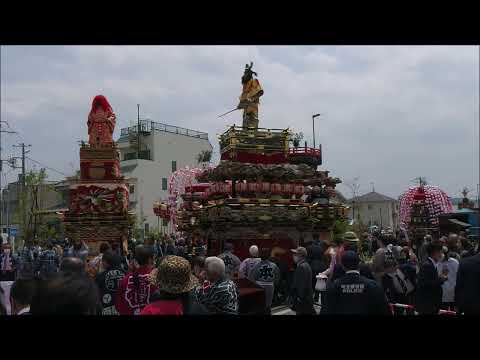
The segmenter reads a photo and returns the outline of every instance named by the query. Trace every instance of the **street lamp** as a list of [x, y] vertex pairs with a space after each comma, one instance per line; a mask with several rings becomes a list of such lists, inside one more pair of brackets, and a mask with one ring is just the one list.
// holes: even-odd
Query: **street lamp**
[[315, 131], [314, 120], [315, 118], [320, 116], [322, 114], [314, 114], [313, 116], [312, 114], [312, 118], [313, 132], [313, 148], [317, 147], [315, 145]]

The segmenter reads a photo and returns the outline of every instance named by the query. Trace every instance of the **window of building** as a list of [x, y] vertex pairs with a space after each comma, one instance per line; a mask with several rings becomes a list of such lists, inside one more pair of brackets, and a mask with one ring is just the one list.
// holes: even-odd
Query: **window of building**
[[172, 172], [175, 172], [177, 169], [177, 163], [176, 161], [172, 161]]
[[167, 182], [167, 178], [162, 178], [162, 190], [167, 190], [168, 186]]
[[167, 219], [162, 219], [162, 225], [164, 226], [168, 226], [168, 223]]
[[130, 185], [129, 188], [129, 192], [130, 194], [134, 194], [135, 190], [135, 189], [134, 185]]
[[369, 204], [368, 205], [368, 210], [372, 210], [373, 209], [373, 205]]
[[124, 161], [136, 159], [137, 157], [137, 153], [135, 152], [131, 152], [133, 153], [125, 153], [124, 156]]
[[149, 224], [147, 223], [145, 223], [145, 234], [148, 235], [149, 233]]

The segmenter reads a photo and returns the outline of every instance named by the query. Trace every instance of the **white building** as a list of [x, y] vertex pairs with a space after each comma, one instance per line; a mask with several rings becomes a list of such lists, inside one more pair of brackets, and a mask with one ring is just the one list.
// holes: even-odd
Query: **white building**
[[[122, 175], [126, 177], [130, 185], [130, 209], [135, 211], [137, 218], [137, 225], [144, 229], [147, 234], [150, 229], [158, 228], [158, 219], [153, 210], [153, 202], [161, 200], [166, 200], [168, 196], [168, 179], [173, 172], [187, 166], [193, 167], [198, 166], [196, 157], [203, 150], [212, 150], [212, 146], [209, 141], [207, 133], [197, 131], [159, 123], [143, 119], [140, 123], [140, 133], [136, 132], [138, 125], [121, 129], [121, 135], [117, 142], [120, 153], [120, 164]], [[137, 145], [139, 141], [140, 145], [139, 152]]]
[[348, 200], [350, 207], [349, 215], [350, 219], [354, 219], [355, 222], [360, 222], [369, 226], [376, 225], [383, 228], [391, 227], [392, 229], [396, 229], [398, 222], [399, 206], [399, 202], [394, 199], [376, 192], [371, 192]]

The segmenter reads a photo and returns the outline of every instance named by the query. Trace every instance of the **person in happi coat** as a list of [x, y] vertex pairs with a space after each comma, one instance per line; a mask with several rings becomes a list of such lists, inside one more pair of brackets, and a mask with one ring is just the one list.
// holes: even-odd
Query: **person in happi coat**
[[271, 308], [275, 287], [279, 285], [281, 275], [279, 269], [276, 264], [269, 260], [270, 249], [266, 248], [262, 248], [260, 253], [260, 257], [261, 261], [255, 265], [251, 272], [248, 279], [254, 282], [261, 286], [265, 291], [265, 314], [270, 315], [271, 313]]
[[217, 257], [221, 258], [224, 261], [226, 269], [226, 276], [231, 279], [232, 278], [238, 274], [239, 269], [241, 262], [239, 258], [233, 253], [233, 248], [234, 250], [233, 244], [229, 243], [226, 243], [224, 247], [224, 252]]

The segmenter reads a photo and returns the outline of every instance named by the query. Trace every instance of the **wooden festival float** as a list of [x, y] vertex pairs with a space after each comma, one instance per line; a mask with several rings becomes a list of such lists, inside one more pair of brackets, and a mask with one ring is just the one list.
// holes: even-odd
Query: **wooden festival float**
[[121, 244], [127, 241], [131, 225], [128, 212], [129, 190], [125, 180], [120, 171], [118, 150], [112, 138], [115, 125], [115, 114], [104, 96], [100, 95], [94, 98], [88, 120], [89, 143], [82, 142], [80, 150], [80, 178], [69, 182], [69, 210], [64, 213], [64, 222], [67, 237], [73, 240], [84, 241], [90, 248], [89, 256], [98, 254], [100, 244], [104, 242]]
[[219, 136], [221, 160], [218, 166], [199, 171], [196, 175], [197, 184], [187, 186], [181, 196], [183, 201], [176, 215], [178, 230], [204, 240], [207, 244], [208, 255], [217, 255], [222, 252], [226, 242], [234, 243], [235, 254], [242, 259], [248, 256], [248, 249], [253, 244], [263, 247], [279, 250], [287, 261], [293, 266], [290, 249], [300, 246], [306, 246], [317, 235], [321, 238], [328, 238], [336, 219], [346, 219], [348, 208], [335, 200], [335, 186], [342, 181], [337, 178], [330, 177], [328, 171], [316, 169], [322, 162], [321, 148], [301, 147], [290, 147], [293, 133], [288, 129], [278, 129], [258, 128], [258, 99], [263, 93], [258, 80], [253, 78], [251, 68], [247, 65], [242, 81], [243, 89], [238, 109], [244, 109], [243, 126], [232, 126]]
[[436, 186], [426, 185], [422, 178], [419, 186], [411, 187], [400, 196], [400, 223], [407, 231], [412, 244], [418, 246], [426, 234], [431, 234], [438, 238], [440, 234], [439, 218], [442, 214], [446, 214], [452, 212], [453, 208], [451, 201], [446, 193]]

